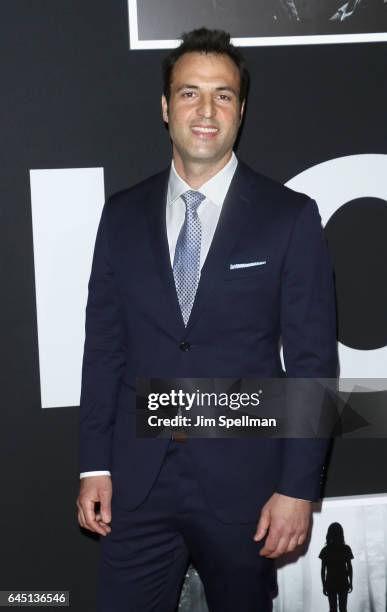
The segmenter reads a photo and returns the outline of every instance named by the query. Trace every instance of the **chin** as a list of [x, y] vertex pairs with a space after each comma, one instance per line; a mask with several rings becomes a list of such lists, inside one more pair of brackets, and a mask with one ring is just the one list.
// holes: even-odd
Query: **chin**
[[213, 160], [215, 161], [221, 158], [223, 154], [223, 152], [218, 150], [212, 150], [208, 148], [207, 149], [192, 151], [191, 153], [192, 159], [203, 160], [203, 161], [208, 160]]

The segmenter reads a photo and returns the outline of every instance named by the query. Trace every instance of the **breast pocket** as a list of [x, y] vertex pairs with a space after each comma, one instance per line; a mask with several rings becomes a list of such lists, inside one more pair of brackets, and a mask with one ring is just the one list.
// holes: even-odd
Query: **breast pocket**
[[267, 261], [266, 263], [242, 266], [237, 265], [234, 267], [229, 266], [224, 275], [225, 280], [237, 280], [243, 278], [255, 278], [259, 276], [265, 277], [263, 276], [267, 273], [268, 267]]

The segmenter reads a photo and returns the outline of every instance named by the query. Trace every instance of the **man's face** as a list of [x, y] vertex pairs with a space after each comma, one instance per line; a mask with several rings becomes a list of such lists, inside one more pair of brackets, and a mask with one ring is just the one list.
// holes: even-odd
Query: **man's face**
[[164, 121], [168, 123], [170, 136], [173, 143], [174, 157], [180, 157], [183, 163], [191, 162], [215, 164], [229, 157], [238, 133], [245, 104], [240, 105], [239, 96], [240, 80], [238, 68], [230, 58], [226, 55], [191, 52], [181, 56], [175, 65], [172, 72], [169, 104], [162, 95], [162, 109]]

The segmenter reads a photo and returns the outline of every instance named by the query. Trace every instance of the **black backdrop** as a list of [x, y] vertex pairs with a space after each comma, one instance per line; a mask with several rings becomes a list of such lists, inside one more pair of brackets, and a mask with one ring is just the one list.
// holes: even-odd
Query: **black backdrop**
[[[1, 142], [0, 152], [1, 338], [1, 523], [2, 527], [0, 589], [71, 589], [73, 610], [93, 611], [98, 547], [94, 538], [81, 533], [76, 523], [78, 407], [41, 410], [31, 217], [29, 169], [50, 168], [104, 167], [106, 195], [134, 183], [168, 164], [170, 153], [168, 138], [160, 117], [160, 63], [165, 51], [129, 51], [127, 6], [125, 0], [4, 0], [1, 7], [0, 30], [1, 93], [0, 100]], [[245, 124], [238, 151], [239, 156], [256, 169], [283, 182], [314, 164], [340, 156], [364, 153], [387, 153], [386, 130], [387, 80], [386, 43], [290, 47], [246, 48], [245, 52], [253, 77]], [[338, 440], [334, 446], [326, 486], [326, 496], [386, 492], [385, 471], [387, 452], [385, 440]]]

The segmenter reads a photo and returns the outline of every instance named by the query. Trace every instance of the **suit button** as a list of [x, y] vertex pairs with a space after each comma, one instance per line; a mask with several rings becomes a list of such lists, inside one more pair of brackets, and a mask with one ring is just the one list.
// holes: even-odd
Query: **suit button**
[[181, 342], [179, 346], [180, 349], [185, 352], [189, 351], [191, 347], [189, 343], [187, 342]]

